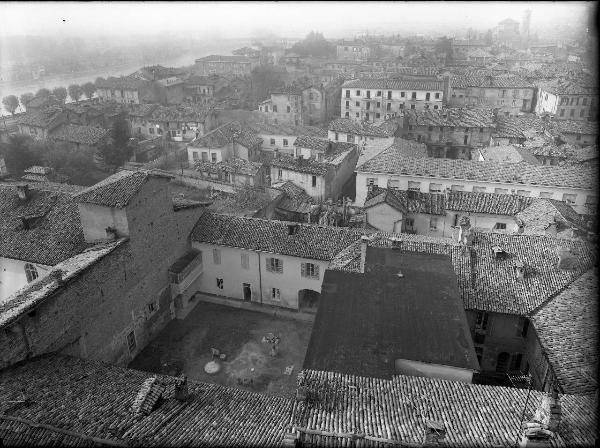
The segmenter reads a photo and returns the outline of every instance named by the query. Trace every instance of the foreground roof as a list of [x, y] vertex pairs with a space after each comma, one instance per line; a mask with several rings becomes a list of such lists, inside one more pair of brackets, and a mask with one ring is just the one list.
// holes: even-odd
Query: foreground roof
[[263, 142], [261, 138], [259, 138], [254, 130], [248, 126], [237, 121], [232, 121], [213, 130], [203, 136], [196, 139], [191, 143], [191, 146], [196, 147], [221, 148], [234, 141], [242, 145], [247, 148], [252, 148], [259, 145]]
[[[360, 239], [360, 232], [347, 229], [316, 225], [312, 225], [233, 216], [210, 213], [204, 213], [192, 231], [191, 238], [193, 242], [221, 245], [290, 256], [320, 260], [331, 260], [336, 254], [356, 240]], [[295, 234], [288, 235], [288, 225], [295, 225], [297, 230]]]
[[372, 158], [357, 168], [357, 172], [374, 173], [384, 173], [396, 175], [412, 175], [427, 178], [443, 178], [490, 182], [507, 183], [519, 185], [539, 185], [591, 189], [595, 188], [596, 181], [594, 171], [555, 166], [539, 166], [528, 164], [451, 159], [425, 158], [405, 157], [396, 148], [391, 147]]
[[571, 206], [561, 201], [550, 199], [535, 199], [528, 207], [519, 212], [516, 216], [524, 225], [524, 232], [534, 234], [544, 234], [551, 224], [557, 224], [564, 228], [584, 229], [585, 225], [582, 219]]
[[390, 205], [393, 208], [403, 213], [421, 213], [437, 215], [444, 215], [446, 198], [444, 194], [440, 194], [421, 192], [409, 192], [405, 190], [379, 188], [374, 186], [370, 192], [368, 192], [363, 208], [367, 209], [383, 203]]
[[128, 205], [130, 200], [135, 196], [150, 176], [171, 178], [172, 177], [158, 172], [147, 170], [141, 170], [135, 171], [123, 170], [83, 190], [75, 196], [76, 202], [93, 204], [111, 207], [123, 208]]
[[[159, 375], [150, 387], [149, 398], [142, 405], [138, 413], [133, 406], [144, 384], [152, 375], [148, 373], [60, 355], [42, 356], [0, 372], [0, 414], [32, 422], [28, 424], [0, 418], [0, 430], [4, 443], [42, 444], [65, 437], [61, 430], [73, 431], [68, 440], [77, 444], [90, 443], [89, 437], [99, 438], [98, 444], [121, 444], [129, 446], [198, 446], [203, 445], [229, 446], [236, 444], [255, 446], [272, 446], [281, 442], [290, 415], [291, 399], [259, 394], [214, 384], [189, 382], [190, 401], [180, 401], [174, 398], [174, 387], [178, 378]], [[43, 429], [35, 428], [36, 423], [50, 426]]]
[[534, 201], [534, 198], [526, 197], [518, 195], [514, 195], [490, 193], [452, 191], [447, 194], [446, 210], [451, 210], [472, 213], [482, 213], [489, 214], [513, 216], [527, 207]]
[[[386, 439], [388, 444], [362, 439], [359, 443], [363, 446], [389, 446], [389, 443], [422, 445], [425, 433], [427, 420], [444, 423], [447, 431], [445, 440], [441, 444], [451, 446], [514, 446], [516, 440], [520, 439], [522, 413], [525, 407], [525, 421], [531, 420], [545, 393], [533, 390], [527, 399], [528, 391], [523, 389], [479, 385], [430, 378], [398, 375], [389, 380], [313, 370], [303, 370], [298, 377], [298, 384], [317, 394], [318, 401], [294, 407], [291, 423], [299, 428], [339, 434], [359, 434]], [[558, 435], [551, 439], [551, 446], [589, 446], [595, 443], [598, 414], [592, 396], [562, 395], [561, 400], [562, 420]], [[347, 446], [349, 439], [330, 435], [311, 435], [303, 434], [300, 441], [318, 446]]]
[[[0, 232], [2, 236], [0, 240], [0, 257], [16, 259], [46, 265], [53, 265], [80, 252], [87, 247], [84, 238], [77, 205], [72, 196], [83, 189], [82, 187], [42, 182], [29, 183], [29, 197], [26, 201], [20, 200], [17, 191], [17, 184], [9, 183], [0, 184]], [[30, 220], [28, 229], [24, 227], [22, 218]]]
[[576, 394], [583, 393], [593, 393], [599, 385], [595, 381], [598, 371], [598, 345], [595, 337], [598, 333], [598, 279], [597, 270], [593, 269], [584, 274], [549, 302], [541, 307], [532, 314], [531, 318], [539, 340], [551, 364], [563, 392]]
[[[323, 290], [304, 362], [303, 368], [330, 371], [374, 377], [390, 378], [399, 371], [395, 359], [408, 360], [472, 370], [479, 369], [456, 279], [450, 257], [446, 255], [408, 252], [368, 246], [364, 273], [355, 273], [336, 270], [326, 270], [323, 280]], [[399, 271], [404, 275], [401, 279], [397, 275]], [[407, 374], [415, 373], [406, 369]]]

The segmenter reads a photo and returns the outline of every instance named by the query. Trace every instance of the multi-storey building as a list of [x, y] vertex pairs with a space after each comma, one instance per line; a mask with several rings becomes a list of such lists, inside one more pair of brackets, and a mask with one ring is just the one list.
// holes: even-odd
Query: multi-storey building
[[535, 110], [536, 114], [548, 114], [558, 119], [563, 119], [583, 121], [596, 121], [598, 118], [598, 112], [599, 94], [596, 86], [587, 86], [580, 83], [562, 80], [556, 80], [538, 84]]
[[163, 99], [153, 86], [155, 82], [131, 77], [122, 77], [118, 78], [110, 77], [107, 79], [101, 79], [97, 81], [96, 85], [98, 97], [100, 101], [113, 101], [118, 103], [135, 104], [166, 101], [166, 93]]
[[344, 41], [340, 44], [336, 45], [336, 56], [337, 60], [346, 61], [366, 61], [371, 55], [371, 48], [367, 45], [361, 42], [344, 42]]
[[311, 126], [297, 126], [282, 124], [264, 123], [260, 122], [258, 123], [247, 123], [248, 127], [254, 130], [263, 141], [261, 150], [266, 152], [273, 153], [276, 149], [281, 153], [294, 154], [294, 144], [298, 136], [327, 137], [327, 132], [320, 128]]
[[[308, 126], [320, 124], [325, 121], [327, 115], [325, 90], [321, 87], [309, 86], [299, 86], [293, 85], [280, 89], [274, 90], [270, 92], [270, 98], [260, 103], [258, 110], [265, 114], [268, 120], [276, 124], [280, 123], [297, 126]], [[330, 106], [334, 107], [332, 103]]]
[[250, 75], [253, 68], [258, 65], [258, 60], [247, 58], [243, 56], [210, 55], [202, 58], [196, 59], [193, 70], [195, 75], [206, 76], [217, 74], [224, 74], [238, 76]]
[[499, 114], [506, 116], [514, 116], [520, 113], [532, 111], [534, 95], [534, 85], [514, 75], [490, 75], [468, 74], [464, 76], [453, 76], [450, 80], [447, 102], [448, 107], [480, 106], [497, 109]]
[[341, 116], [361, 121], [374, 122], [380, 122], [394, 116], [404, 109], [442, 109], [444, 82], [436, 79], [410, 80], [406, 79], [358, 79], [345, 82], [342, 86], [341, 111]]

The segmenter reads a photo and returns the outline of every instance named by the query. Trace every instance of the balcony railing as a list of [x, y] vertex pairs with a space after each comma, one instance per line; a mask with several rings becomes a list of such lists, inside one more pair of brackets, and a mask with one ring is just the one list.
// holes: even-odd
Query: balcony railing
[[187, 253], [169, 267], [169, 279], [174, 293], [179, 294], [185, 291], [188, 286], [202, 274], [203, 270], [202, 257], [202, 252], [194, 250]]

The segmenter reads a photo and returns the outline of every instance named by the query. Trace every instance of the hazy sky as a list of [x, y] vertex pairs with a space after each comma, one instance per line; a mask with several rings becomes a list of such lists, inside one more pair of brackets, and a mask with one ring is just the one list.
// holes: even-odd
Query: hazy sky
[[554, 23], [578, 22], [589, 13], [592, 2], [342, 2], [226, 2], [168, 3], [156, 2], [124, 3], [94, 2], [72, 3], [50, 2], [4, 2], [0, 3], [1, 35], [49, 35], [60, 36], [106, 34], [118, 35], [133, 34], [185, 33], [192, 37], [202, 37], [210, 33], [223, 38], [250, 37], [260, 31], [291, 37], [301, 37], [311, 30], [319, 30], [327, 37], [350, 36], [359, 32], [382, 33], [400, 32], [407, 30], [426, 33], [442, 27], [459, 28], [465, 31], [469, 27], [484, 30], [496, 25], [499, 20], [509, 17], [521, 22], [524, 9], [532, 10], [532, 31], [541, 26], [546, 27]]

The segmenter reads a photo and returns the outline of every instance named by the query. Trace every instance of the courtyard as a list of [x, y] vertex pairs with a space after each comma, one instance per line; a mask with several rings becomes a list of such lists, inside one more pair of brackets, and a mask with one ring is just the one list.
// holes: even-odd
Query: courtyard
[[[129, 364], [129, 368], [169, 375], [184, 373], [190, 380], [213, 383], [250, 390], [255, 392], [286, 396], [295, 392], [297, 375], [302, 367], [312, 328], [312, 323], [210, 303], [199, 302], [185, 319], [171, 321], [159, 335]], [[219, 372], [212, 374], [205, 373], [204, 366], [213, 359], [213, 349], [226, 356], [224, 360], [214, 357], [220, 368]], [[264, 338], [269, 338], [269, 334], [279, 338], [275, 356], [271, 355], [271, 344]]]

